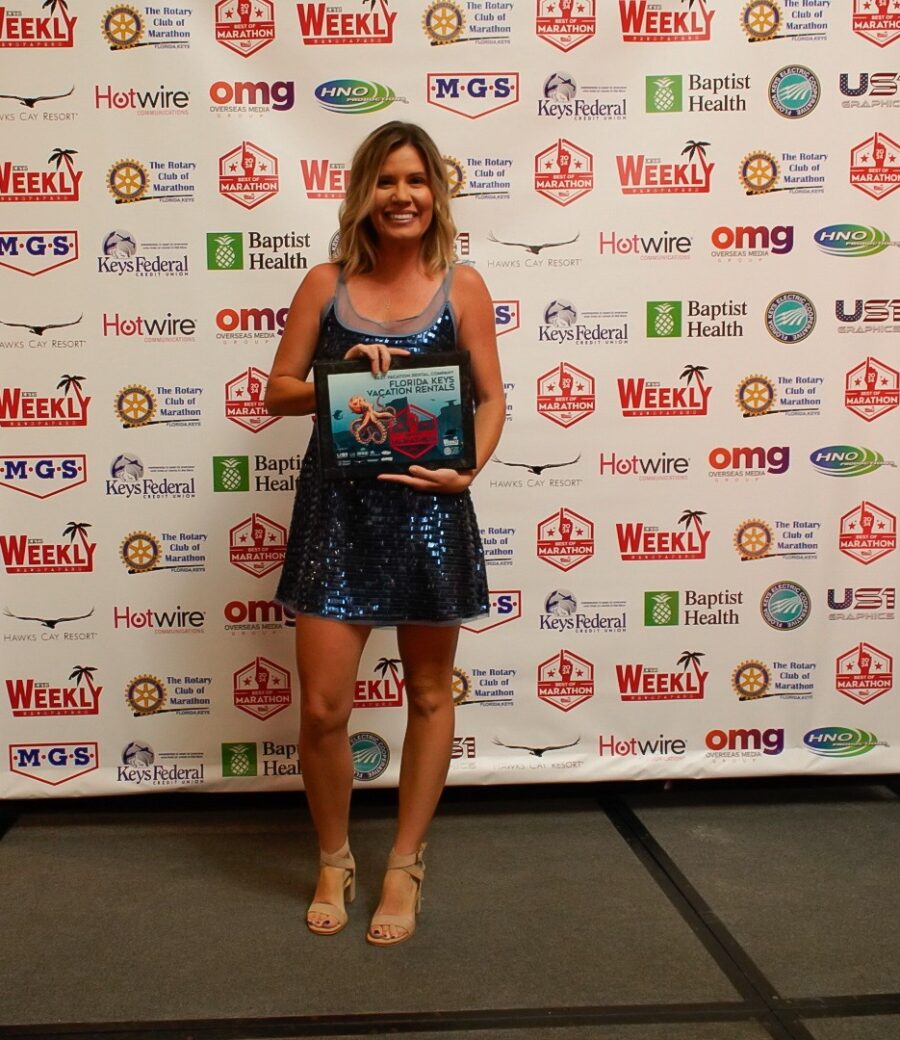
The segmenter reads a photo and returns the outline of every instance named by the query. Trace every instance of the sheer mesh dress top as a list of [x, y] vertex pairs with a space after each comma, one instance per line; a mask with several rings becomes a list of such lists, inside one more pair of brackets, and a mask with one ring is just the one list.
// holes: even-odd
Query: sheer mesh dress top
[[[284, 564], [275, 599], [297, 613], [385, 627], [404, 623], [453, 624], [489, 613], [488, 592], [482, 545], [469, 491], [455, 494], [434, 494], [374, 478], [333, 480], [323, 477], [319, 465], [317, 435], [314, 427], [301, 467]], [[314, 360], [341, 360], [354, 344], [383, 342], [418, 355], [456, 350], [456, 324], [449, 298], [452, 268], [425, 309], [416, 316], [387, 322], [372, 321], [356, 311], [342, 277], [338, 278], [334, 297], [324, 309]]]

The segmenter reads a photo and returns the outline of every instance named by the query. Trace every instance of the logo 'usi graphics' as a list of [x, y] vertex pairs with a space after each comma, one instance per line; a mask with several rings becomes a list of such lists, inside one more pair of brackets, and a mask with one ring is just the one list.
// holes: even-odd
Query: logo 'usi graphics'
[[885, 47], [900, 38], [900, 9], [894, 0], [853, 0], [852, 25], [853, 32], [880, 47]]
[[274, 3], [270, 0], [219, 0], [215, 6], [215, 38], [219, 43], [243, 57], [248, 57], [260, 50], [275, 39]]
[[777, 113], [787, 118], [802, 118], [814, 110], [819, 100], [821, 87], [818, 77], [811, 69], [800, 65], [789, 65], [776, 72], [770, 81], [768, 91], [770, 104]]
[[252, 366], [229, 381], [225, 384], [225, 414], [228, 419], [253, 433], [257, 433], [276, 422], [280, 417], [271, 415], [267, 412], [264, 400], [268, 374]]
[[888, 196], [900, 186], [900, 145], [882, 132], [877, 132], [851, 149], [849, 178], [852, 186], [856, 187], [878, 201]]
[[779, 631], [792, 631], [805, 623], [811, 612], [811, 600], [805, 588], [792, 581], [780, 581], [772, 584], [763, 592], [760, 602], [760, 612], [763, 619], [770, 627]]
[[300, 159], [301, 176], [307, 199], [344, 199], [349, 182], [349, 166], [342, 163], [335, 163], [328, 159]]
[[645, 417], [656, 416], [665, 417], [706, 415], [709, 396], [713, 388], [705, 384], [703, 374], [708, 367], [700, 365], [686, 365], [679, 378], [684, 382], [684, 386], [662, 386], [659, 382], [647, 380], [643, 377], [617, 378], [617, 387], [622, 415], [626, 417]]
[[[190, 47], [190, 34], [187, 21], [192, 12], [189, 8], [167, 8], [145, 7], [141, 10], [131, 5], [118, 4], [108, 9], [101, 22], [101, 33], [108, 43], [111, 51], [127, 50], [139, 47], [160, 47], [174, 49]], [[148, 40], [142, 39], [146, 33]]]
[[859, 257], [876, 255], [893, 244], [888, 233], [872, 226], [853, 224], [834, 224], [815, 230], [813, 237], [820, 250], [828, 255], [846, 257]]
[[708, 141], [688, 140], [680, 153], [688, 158], [683, 162], [664, 162], [641, 153], [615, 156], [621, 192], [625, 194], [685, 194], [706, 193], [710, 191], [711, 176], [716, 164], [706, 162], [706, 148], [710, 146]]
[[65, 742], [53, 743], [48, 742], [33, 744], [9, 744], [9, 771], [54, 787], [99, 768], [99, 748], [97, 742]]
[[566, 206], [587, 194], [594, 188], [593, 155], [566, 139], [560, 138], [556, 143], [536, 154], [534, 162], [534, 187], [537, 192], [562, 206]]
[[596, 29], [595, 4], [593, 0], [580, 0], [576, 3], [571, 0], [537, 0], [536, 31], [537, 36], [563, 52], [567, 52], [594, 36]]
[[233, 699], [235, 707], [258, 719], [265, 721], [291, 705], [291, 673], [265, 657], [257, 656], [254, 660], [233, 673]]
[[68, 523], [62, 533], [63, 538], [68, 538], [68, 542], [49, 542], [26, 534], [0, 535], [0, 557], [7, 574], [69, 573], [74, 572], [86, 573], [93, 571], [93, 560], [97, 543], [90, 542], [86, 533], [90, 523], [72, 521]]
[[388, 0], [368, 0], [368, 10], [360, 12], [358, 4], [342, 0], [333, 0], [329, 3], [298, 3], [296, 7], [301, 35], [304, 45], [335, 45], [388, 44], [393, 42], [394, 23], [397, 16], [396, 12], [390, 11]]
[[84, 377], [79, 375], [63, 374], [56, 388], [64, 391], [62, 396], [39, 395], [36, 391], [27, 391], [17, 387], [0, 387], [0, 427], [86, 427], [88, 408], [92, 398], [82, 394], [81, 387]]
[[692, 560], [705, 559], [710, 532], [704, 529], [702, 518], [706, 513], [701, 510], [685, 510], [678, 519], [684, 530], [666, 531], [646, 525], [642, 522], [615, 523], [620, 558], [624, 561]]
[[18, 11], [11, 11], [0, 7], [0, 48], [72, 48], [74, 41], [74, 28], [78, 17], [69, 17], [67, 0], [57, 0], [50, 5], [49, 13], [37, 15], [26, 15]]
[[503, 72], [499, 73], [427, 73], [427, 103], [472, 119], [476, 119], [514, 104], [519, 101], [519, 72]]
[[54, 686], [50, 682], [37, 680], [33, 677], [6, 679], [5, 685], [13, 718], [98, 715], [99, 711], [99, 699], [104, 687], [93, 684], [92, 675], [97, 669], [91, 666], [75, 666], [67, 678], [75, 684]]
[[0, 230], [0, 266], [34, 277], [77, 260], [79, 256], [78, 231], [36, 230]]
[[53, 202], [78, 202], [80, 182], [84, 172], [75, 169], [73, 157], [78, 154], [77, 150], [57, 147], [52, 150], [46, 162], [52, 167], [49, 171], [31, 170], [26, 166], [8, 161], [0, 163], [0, 203]]
[[857, 334], [886, 333], [895, 334], [900, 331], [900, 298], [858, 298], [852, 299], [836, 299], [834, 311], [836, 320], [841, 323], [836, 330], [842, 334]]
[[219, 158], [219, 193], [244, 208], [252, 209], [276, 195], [279, 189], [278, 161], [275, 156], [249, 141], [245, 141]]
[[568, 650], [564, 649], [538, 665], [537, 684], [538, 698], [566, 713], [594, 696], [594, 667], [591, 662]]
[[595, 409], [595, 384], [592, 376], [568, 362], [561, 362], [557, 367], [541, 375], [537, 382], [537, 411], [541, 415], [566, 429], [593, 413]]
[[284, 526], [259, 513], [253, 514], [229, 530], [229, 557], [232, 564], [247, 573], [259, 578], [271, 573], [283, 564], [285, 556], [287, 540], [287, 531]]
[[850, 621], [895, 620], [896, 588], [891, 586], [874, 586], [872, 587], [845, 587], [841, 590], [829, 588], [827, 594], [827, 605], [832, 612], [828, 616], [830, 620]]
[[711, 25], [715, 11], [708, 8], [704, 0], [700, 0], [696, 7], [691, 3], [687, 9], [671, 0], [651, 4], [644, 0], [619, 0], [618, 6], [622, 38], [625, 43], [657, 43], [702, 42], [709, 41]]
[[859, 729], [840, 726], [827, 726], [814, 729], [804, 734], [803, 743], [810, 752], [828, 758], [840, 758], [855, 757], [868, 752], [879, 746], [886, 746], [885, 741], [879, 741], [874, 733]]
[[844, 402], [847, 409], [870, 422], [900, 406], [900, 372], [876, 358], [868, 357], [845, 375], [845, 387]]
[[0, 455], [0, 487], [6, 487], [39, 499], [45, 499], [87, 482], [87, 463], [85, 454], [73, 455]]
[[628, 701], [687, 700], [703, 698], [709, 672], [702, 669], [700, 662], [705, 653], [697, 651], [683, 651], [676, 663], [681, 666], [681, 671], [665, 671], [642, 663], [616, 664], [615, 669], [618, 688], [621, 700]]
[[485, 617], [466, 622], [461, 627], [467, 631], [477, 634], [484, 632], [520, 618], [522, 614], [522, 597], [521, 590], [489, 590], [489, 614]]
[[590, 559], [594, 551], [594, 526], [592, 522], [566, 507], [562, 507], [559, 511], [540, 522], [537, 529], [537, 557], [565, 572]]
[[866, 642], [861, 643], [837, 657], [835, 668], [835, 681], [837, 691], [862, 704], [867, 704], [892, 689], [892, 657], [874, 646]]
[[900, 76], [897, 72], [860, 72], [855, 75], [856, 83], [851, 87], [849, 73], [840, 73], [839, 86], [841, 94], [848, 99], [841, 102], [841, 108], [885, 108], [894, 109], [900, 106], [900, 100], [897, 96]]
[[840, 551], [861, 563], [868, 565], [896, 550], [896, 516], [870, 501], [864, 501], [840, 517], [839, 547]]

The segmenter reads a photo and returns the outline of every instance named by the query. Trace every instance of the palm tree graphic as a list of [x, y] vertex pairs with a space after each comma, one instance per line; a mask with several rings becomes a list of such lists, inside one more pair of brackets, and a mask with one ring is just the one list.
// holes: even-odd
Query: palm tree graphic
[[710, 146], [710, 142], [689, 140], [681, 151], [681, 155], [688, 154], [688, 163], [692, 163], [696, 157], [699, 161], [704, 173], [704, 179], [708, 179], [708, 172], [710, 168], [705, 161], [705, 148]]
[[684, 525], [686, 531], [692, 522], [698, 535], [702, 532], [702, 522], [700, 518], [707, 513], [701, 510], [688, 510], [683, 512], [678, 522]]
[[43, 0], [42, 9], [49, 8], [49, 15], [52, 16], [56, 13], [58, 7], [61, 11], [65, 19], [68, 20], [67, 11], [67, 5], [66, 0]]
[[684, 671], [686, 671], [692, 665], [699, 683], [702, 675], [699, 663], [699, 659], [706, 654], [702, 652], [683, 651], [677, 663], [682, 666]]
[[397, 666], [401, 664], [401, 660], [391, 658], [383, 657], [376, 663], [375, 670], [382, 678], [386, 677], [389, 670], [399, 691], [401, 685], [401, 678]]
[[89, 554], [89, 545], [86, 534], [87, 529], [92, 526], [90, 523], [69, 521], [63, 532], [63, 537], [69, 536], [70, 543], [74, 543], [75, 537], [80, 537], [85, 550]]
[[679, 378], [685, 380], [689, 386], [695, 378], [700, 386], [703, 387], [703, 373], [708, 370], [708, 366], [696, 365], [686, 365]]
[[74, 390], [76, 396], [81, 404], [84, 404], [84, 398], [81, 392], [81, 383], [86, 377], [78, 375], [63, 374], [57, 386], [57, 389], [63, 389], [66, 396], [68, 396], [70, 390]]
[[81, 686], [83, 681], [85, 682], [92, 695], [96, 698], [97, 689], [93, 684], [91, 676], [97, 669], [92, 666], [75, 666], [68, 679], [74, 679], [77, 686]]
[[65, 161], [69, 174], [74, 177], [74, 166], [71, 157], [79, 152], [73, 149], [67, 149], [55, 148], [47, 159], [48, 163], [55, 163], [58, 171], [61, 164]]

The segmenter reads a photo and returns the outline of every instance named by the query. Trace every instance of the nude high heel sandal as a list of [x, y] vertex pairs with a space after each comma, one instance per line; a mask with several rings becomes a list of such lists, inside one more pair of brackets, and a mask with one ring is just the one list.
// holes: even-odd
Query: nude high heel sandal
[[[352, 903], [356, 893], [356, 865], [349, 848], [349, 842], [345, 841], [343, 847], [335, 853], [327, 853], [320, 851], [319, 867], [331, 867], [341, 869], [345, 872], [343, 887], [344, 899], [341, 906], [321, 901], [313, 901], [308, 908], [306, 923], [309, 930], [318, 935], [335, 935], [347, 925], [348, 917], [343, 902]], [[309, 920], [309, 913], [318, 913], [326, 915], [331, 923], [327, 925], [314, 923]]]
[[[399, 944], [411, 938], [416, 929], [416, 914], [421, 910], [422, 892], [425, 870], [423, 854], [427, 845], [423, 843], [415, 853], [401, 854], [392, 851], [388, 859], [387, 870], [402, 870], [416, 881], [416, 896], [413, 914], [377, 914], [373, 916], [366, 937], [370, 944], [378, 946], [391, 946]], [[378, 936], [373, 934], [373, 928], [382, 928], [388, 924], [404, 928], [406, 933], [398, 937]]]

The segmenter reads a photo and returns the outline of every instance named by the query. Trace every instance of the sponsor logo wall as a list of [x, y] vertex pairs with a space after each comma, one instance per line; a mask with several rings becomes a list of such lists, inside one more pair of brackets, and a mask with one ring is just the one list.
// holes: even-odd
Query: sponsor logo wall
[[[0, 13], [0, 502], [0, 798], [64, 797], [155, 789], [295, 789], [301, 785], [293, 614], [273, 601], [311, 420], [267, 416], [264, 391], [291, 297], [306, 269], [329, 258], [354, 146], [376, 125], [395, 117], [424, 124], [444, 155], [458, 229], [457, 256], [485, 276], [493, 300], [507, 402], [504, 438], [474, 487], [491, 585], [491, 615], [464, 624], [451, 690], [457, 717], [451, 784], [897, 771], [900, 731], [896, 699], [900, 396], [896, 249], [900, 241], [900, 16], [896, 3], [552, 2], [396, 0], [111, 5], [102, 16], [84, 0], [23, 0]], [[392, 631], [373, 633], [354, 690], [351, 746], [357, 784], [397, 784], [407, 693]]]

